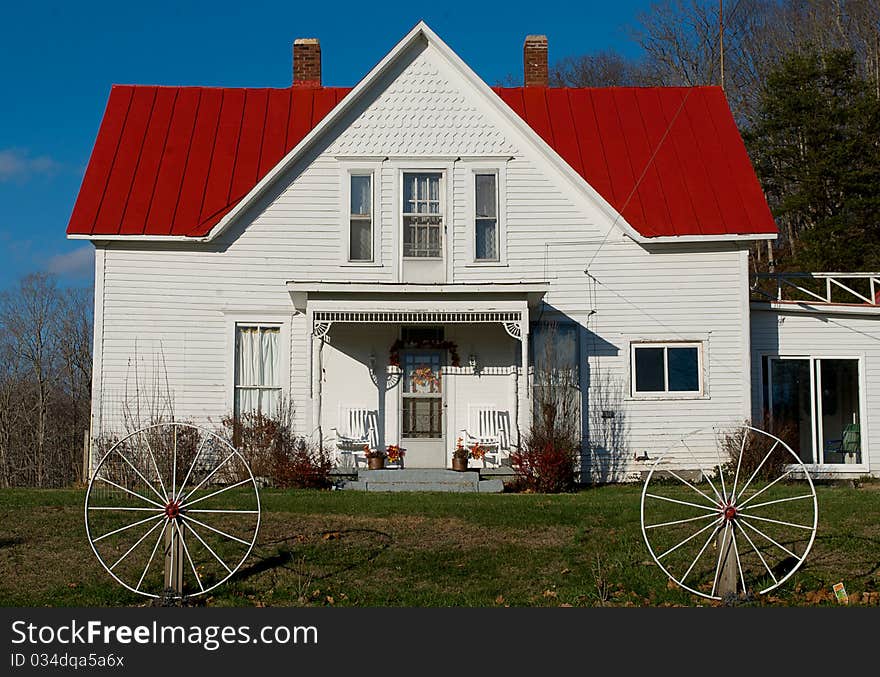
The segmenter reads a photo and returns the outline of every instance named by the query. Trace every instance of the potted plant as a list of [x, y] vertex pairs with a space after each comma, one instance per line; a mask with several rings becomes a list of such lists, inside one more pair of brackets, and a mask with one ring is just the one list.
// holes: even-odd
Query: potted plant
[[452, 457], [452, 469], [456, 471], [464, 471], [468, 469], [468, 461], [472, 458], [479, 460], [485, 457], [486, 449], [477, 443], [475, 443], [469, 447], [465, 446], [461, 437], [459, 437]]
[[384, 469], [387, 456], [387, 454], [384, 450], [376, 449], [371, 449], [368, 444], [364, 446], [364, 451], [368, 464], [368, 469], [373, 470]]
[[385, 452], [388, 463], [395, 464], [403, 468], [403, 459], [405, 455], [405, 449], [397, 445], [388, 445]]

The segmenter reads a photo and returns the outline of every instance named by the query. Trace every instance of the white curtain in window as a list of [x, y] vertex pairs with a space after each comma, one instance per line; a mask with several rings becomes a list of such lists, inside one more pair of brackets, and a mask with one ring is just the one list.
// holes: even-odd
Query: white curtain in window
[[280, 366], [279, 343], [280, 332], [279, 328], [238, 327], [236, 339], [235, 409], [238, 414], [256, 410], [272, 415], [280, 403]]

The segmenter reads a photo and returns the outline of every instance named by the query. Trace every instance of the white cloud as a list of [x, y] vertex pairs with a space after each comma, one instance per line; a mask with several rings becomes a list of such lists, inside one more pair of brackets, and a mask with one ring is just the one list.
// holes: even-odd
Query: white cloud
[[42, 156], [32, 157], [28, 151], [14, 148], [0, 149], [0, 182], [25, 179], [35, 174], [51, 174], [58, 170], [61, 165], [49, 156]]
[[48, 272], [67, 277], [88, 277], [93, 273], [94, 267], [94, 248], [90, 243], [77, 248], [69, 252], [51, 257], [48, 261], [46, 268]]

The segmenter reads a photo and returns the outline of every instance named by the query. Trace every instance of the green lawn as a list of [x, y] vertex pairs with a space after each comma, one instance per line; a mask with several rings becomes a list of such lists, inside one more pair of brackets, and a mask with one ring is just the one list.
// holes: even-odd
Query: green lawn
[[[253, 605], [416, 606], [692, 605], [709, 603], [668, 583], [665, 575], [650, 559], [639, 528], [639, 486], [606, 486], [567, 495], [508, 494], [366, 494], [358, 492], [263, 491], [263, 522], [255, 551], [235, 578], [196, 603], [214, 606]], [[100, 566], [87, 544], [83, 524], [83, 490], [2, 490], [0, 496], [0, 604], [7, 606], [109, 606], [149, 603], [119, 586]], [[853, 603], [877, 605], [880, 576], [880, 485], [868, 482], [858, 488], [818, 487], [819, 531], [807, 564], [779, 589], [751, 604], [794, 605], [836, 604], [830, 586], [843, 581]]]

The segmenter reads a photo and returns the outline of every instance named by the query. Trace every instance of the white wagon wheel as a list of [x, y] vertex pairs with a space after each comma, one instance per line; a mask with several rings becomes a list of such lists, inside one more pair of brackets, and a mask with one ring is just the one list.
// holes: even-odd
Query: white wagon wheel
[[[785, 441], [767, 432], [746, 425], [723, 428], [715, 427], [691, 433], [658, 457], [648, 474], [641, 494], [641, 524], [643, 536], [654, 561], [677, 586], [703, 597], [719, 600], [732, 593], [768, 593], [788, 580], [806, 559], [816, 536], [818, 513], [815, 489], [803, 462]], [[686, 469], [698, 469], [700, 473], [689, 473]]]
[[132, 592], [155, 598], [165, 595], [181, 598], [207, 593], [228, 580], [242, 565], [255, 545], [260, 523], [260, 500], [256, 480], [242, 454], [223, 438], [210, 430], [186, 423], [170, 422], [143, 427], [113, 444], [96, 467], [86, 493], [85, 520], [88, 542], [101, 564], [116, 581]]

